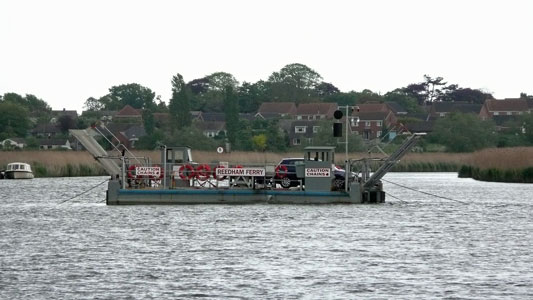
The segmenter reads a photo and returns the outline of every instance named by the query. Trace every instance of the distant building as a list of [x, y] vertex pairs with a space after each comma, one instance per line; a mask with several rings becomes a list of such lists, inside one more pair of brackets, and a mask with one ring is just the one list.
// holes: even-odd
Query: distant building
[[303, 104], [299, 104], [297, 108], [296, 115], [296, 120], [316, 120], [329, 119], [333, 119], [333, 115], [335, 111], [336, 111], [338, 107], [337, 103], [305, 103]]
[[492, 119], [498, 116], [516, 116], [521, 115], [525, 113], [530, 113], [531, 109], [529, 105], [528, 100], [524, 99], [503, 99], [505, 100], [487, 99], [483, 105], [479, 114], [480, 118], [483, 120]]

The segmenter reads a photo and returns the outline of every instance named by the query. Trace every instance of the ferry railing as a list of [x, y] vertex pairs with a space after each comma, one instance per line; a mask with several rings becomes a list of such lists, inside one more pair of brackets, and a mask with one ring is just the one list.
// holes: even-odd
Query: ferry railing
[[[254, 189], [274, 189], [279, 188], [281, 178], [276, 176], [276, 164], [229, 164], [227, 167], [217, 163], [202, 164], [194, 162], [187, 163], [166, 163], [167, 172], [164, 174], [163, 166], [159, 164], [143, 164], [143, 166], [160, 168], [156, 176], [137, 176], [133, 168], [128, 170], [123, 178], [126, 178], [125, 185], [127, 189], [165, 189], [164, 180], [168, 178], [169, 182], [167, 188], [172, 189], [186, 188], [223, 189], [245, 188]], [[216, 170], [220, 168], [245, 169], [257, 170], [258, 169], [264, 169], [264, 176], [248, 176], [244, 175], [240, 176], [236, 175], [232, 176], [217, 174]], [[284, 174], [290, 181], [290, 185], [299, 187], [299, 189], [303, 189], [303, 178], [296, 178], [296, 171], [289, 171]]]

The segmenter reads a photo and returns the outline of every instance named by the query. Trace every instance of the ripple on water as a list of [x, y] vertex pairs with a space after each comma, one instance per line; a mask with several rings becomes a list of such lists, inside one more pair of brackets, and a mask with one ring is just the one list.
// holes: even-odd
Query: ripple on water
[[50, 299], [139, 298], [339, 298], [465, 298], [492, 299], [533, 297], [532, 204], [533, 185], [486, 183], [457, 178], [452, 173], [390, 173], [387, 180], [464, 202], [436, 198], [385, 183], [386, 191], [398, 198], [383, 205], [340, 205], [318, 206], [277, 205], [225, 206], [149, 206], [109, 207], [102, 203], [105, 196], [104, 185], [72, 201], [61, 202], [101, 182], [103, 177], [83, 178], [36, 179], [29, 181], [0, 181], [0, 298]]

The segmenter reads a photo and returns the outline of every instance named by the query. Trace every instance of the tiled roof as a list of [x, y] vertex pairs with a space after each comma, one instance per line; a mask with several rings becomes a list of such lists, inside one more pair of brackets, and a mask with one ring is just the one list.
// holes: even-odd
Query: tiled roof
[[363, 103], [363, 104], [356, 105], [360, 108], [359, 109], [360, 112], [386, 112], [390, 110], [385, 103]]
[[489, 111], [493, 112], [494, 111], [520, 111], [524, 112], [529, 110], [528, 104], [526, 99], [511, 99], [499, 100], [493, 99], [489, 99], [485, 101], [485, 104], [488, 110]]
[[129, 105], [127, 105], [119, 111], [115, 116], [118, 117], [128, 117], [137, 116], [141, 116], [141, 113], [136, 109]]
[[392, 113], [399, 114], [406, 114], [408, 113], [406, 109], [402, 106], [399, 104], [395, 102], [386, 102], [385, 104], [394, 112]]
[[305, 104], [300, 104], [298, 105], [296, 114], [299, 115], [319, 115], [317, 114], [323, 115], [327, 114], [337, 109], [338, 105], [335, 103], [303, 103]]
[[386, 112], [359, 112], [358, 116], [360, 120], [384, 120], [387, 116], [390, 113]]
[[293, 114], [296, 110], [296, 105], [292, 102], [266, 102], [262, 103], [257, 112], [263, 115], [267, 113], [286, 114]]
[[204, 112], [203, 114], [202, 112], [202, 117], [205, 122], [209, 122], [213, 121], [220, 122], [225, 122], [225, 114], [223, 113], [208, 112]]

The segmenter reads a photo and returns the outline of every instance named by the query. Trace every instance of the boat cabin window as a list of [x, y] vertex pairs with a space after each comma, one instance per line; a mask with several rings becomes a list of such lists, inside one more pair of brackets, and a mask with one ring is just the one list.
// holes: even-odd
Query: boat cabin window
[[332, 153], [328, 151], [308, 151], [306, 154], [306, 160], [315, 161], [334, 161], [334, 153]]

